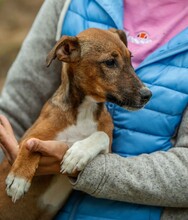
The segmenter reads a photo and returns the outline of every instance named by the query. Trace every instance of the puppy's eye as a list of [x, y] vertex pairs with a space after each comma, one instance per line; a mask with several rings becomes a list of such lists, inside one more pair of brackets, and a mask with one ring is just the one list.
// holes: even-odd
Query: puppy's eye
[[117, 67], [117, 63], [115, 59], [112, 59], [104, 61], [104, 63], [108, 68], [112, 68]]

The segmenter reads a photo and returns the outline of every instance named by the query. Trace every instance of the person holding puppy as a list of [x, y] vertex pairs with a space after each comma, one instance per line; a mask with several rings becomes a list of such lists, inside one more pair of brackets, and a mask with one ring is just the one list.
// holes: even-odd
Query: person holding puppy
[[[1, 95], [0, 102], [1, 119], [0, 132], [2, 149], [11, 163], [15, 160], [18, 150], [17, 141], [31, 125], [38, 115], [43, 104], [52, 94], [58, 86], [61, 68], [60, 63], [54, 62], [48, 70], [45, 66], [45, 60], [46, 56], [61, 35], [76, 35], [83, 30], [90, 27], [124, 29], [127, 35], [129, 49], [132, 53], [132, 63], [142, 81], [151, 89], [153, 96], [151, 100], [142, 110], [135, 112], [128, 112], [111, 103], [107, 103], [107, 107], [114, 121], [113, 153], [99, 155], [87, 165], [85, 169], [77, 176], [69, 178], [75, 189], [88, 193], [74, 192], [63, 209], [59, 213], [55, 219], [137, 219], [186, 219], [188, 214], [188, 201], [187, 197], [188, 191], [187, 181], [188, 175], [188, 125], [187, 121], [188, 115], [187, 107], [188, 99], [188, 91], [187, 87], [188, 79], [187, 71], [188, 43], [187, 37], [188, 31], [187, 24], [188, 20], [187, 16], [188, 8], [186, 1], [176, 2], [170, 0], [153, 2], [140, 0], [136, 2], [119, 0], [115, 1], [110, 0], [72, 1], [46, 0], [43, 5], [28, 35], [23, 44], [19, 54], [9, 72], [7, 80]], [[43, 155], [37, 175], [53, 174], [59, 172], [59, 155], [63, 156], [68, 148], [62, 148], [60, 142], [50, 141], [46, 142], [32, 138], [28, 143], [28, 150], [39, 152]]]

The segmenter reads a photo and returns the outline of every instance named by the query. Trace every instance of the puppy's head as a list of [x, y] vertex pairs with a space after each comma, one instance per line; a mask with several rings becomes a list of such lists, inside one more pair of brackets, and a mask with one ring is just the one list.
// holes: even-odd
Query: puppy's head
[[76, 37], [63, 36], [57, 43], [47, 57], [47, 65], [49, 66], [53, 59], [57, 58], [61, 61], [67, 63], [67, 75], [71, 71], [72, 78], [70, 79], [75, 80], [74, 86], [75, 84], [83, 91], [85, 95], [90, 97], [97, 102], [104, 102], [108, 101], [119, 105], [129, 110], [136, 110], [142, 108], [149, 100], [151, 96], [150, 89], [146, 88], [137, 76], [131, 64], [131, 54], [127, 47], [127, 39], [125, 34], [123, 31], [114, 29], [102, 30], [94, 28], [90, 28], [82, 32]]

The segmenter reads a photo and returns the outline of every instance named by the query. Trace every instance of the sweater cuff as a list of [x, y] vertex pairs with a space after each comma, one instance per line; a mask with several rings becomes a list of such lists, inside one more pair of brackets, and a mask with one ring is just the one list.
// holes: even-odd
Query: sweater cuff
[[82, 191], [87, 193], [91, 195], [96, 195], [101, 191], [101, 187], [105, 181], [105, 177], [106, 167], [105, 163], [106, 163], [105, 155], [104, 154], [100, 154], [88, 164], [82, 172], [80, 172], [77, 178], [70, 178], [70, 181], [74, 189]]

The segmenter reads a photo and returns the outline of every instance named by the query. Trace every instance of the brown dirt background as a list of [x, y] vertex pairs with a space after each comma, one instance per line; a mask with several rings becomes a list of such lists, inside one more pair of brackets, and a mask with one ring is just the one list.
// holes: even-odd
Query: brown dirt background
[[29, 30], [33, 22], [35, 17], [41, 6], [44, 0], [30, 0], [32, 1], [26, 0], [0, 0], [0, 91], [5, 80], [7, 72], [14, 60], [19, 50], [21, 45]]

